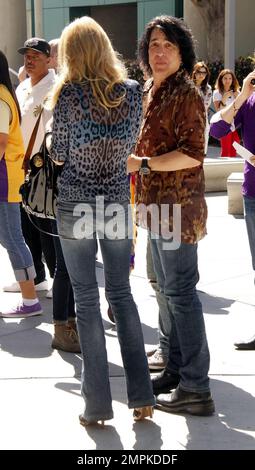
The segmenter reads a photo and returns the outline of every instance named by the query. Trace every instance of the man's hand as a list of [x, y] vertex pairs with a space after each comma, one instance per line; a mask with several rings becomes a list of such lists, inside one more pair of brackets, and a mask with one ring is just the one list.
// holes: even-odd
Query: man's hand
[[130, 154], [127, 160], [127, 174], [139, 171], [139, 170], [141, 166], [141, 162], [142, 158], [137, 156], [133, 154]]

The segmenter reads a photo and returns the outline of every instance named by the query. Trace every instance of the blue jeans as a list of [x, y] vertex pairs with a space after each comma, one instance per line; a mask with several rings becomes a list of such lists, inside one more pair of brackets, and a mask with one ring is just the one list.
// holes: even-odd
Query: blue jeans
[[162, 244], [164, 241], [161, 237], [158, 239], [151, 238], [152, 255], [160, 293], [165, 299], [166, 309], [161, 309], [161, 315], [164, 315], [170, 319], [169, 352], [167, 370], [172, 373], [181, 375], [180, 384], [183, 390], [194, 392], [205, 392], [209, 390], [209, 380], [208, 376], [209, 364], [209, 353], [202, 310], [202, 306], [197, 294], [196, 287], [199, 277], [197, 262], [197, 245], [194, 245], [182, 243], [177, 250], [164, 250]]
[[51, 233], [51, 220], [30, 215], [30, 219], [22, 206], [20, 206], [22, 231], [25, 241], [28, 246], [32, 256], [36, 272], [36, 276], [35, 283], [37, 284], [44, 281], [46, 277], [45, 268], [42, 258], [43, 255], [50, 274], [53, 279], [55, 269], [56, 261], [53, 237], [42, 232], [41, 230]]
[[160, 292], [154, 268], [151, 250], [151, 242], [149, 236], [147, 242], [146, 260], [146, 264], [147, 276], [153, 289], [154, 289], [159, 310], [158, 313], [158, 336], [159, 340], [158, 349], [164, 357], [168, 358], [169, 348], [169, 336], [171, 328], [170, 316], [163, 313], [166, 312], [168, 308], [167, 305], [167, 301], [164, 295]]
[[254, 271], [255, 269], [255, 198], [247, 197], [248, 196], [243, 196], [244, 206], [245, 218], [247, 231], [249, 242], [250, 249], [252, 260], [252, 266]]
[[[97, 241], [95, 227], [90, 229], [90, 237], [77, 238], [74, 234], [74, 223], [78, 222], [80, 216], [73, 215], [74, 203], [60, 203], [58, 208], [57, 223], [65, 260], [72, 284], [74, 292], [79, 335], [83, 359], [82, 392], [85, 402], [84, 418], [90, 421], [104, 419], [111, 419], [113, 415], [106, 347], [103, 324], [100, 310], [98, 285], [96, 278], [96, 261]], [[104, 265], [106, 295], [114, 312], [126, 379], [128, 402], [129, 409], [154, 404], [154, 400], [148, 366], [144, 348], [143, 336], [138, 312], [131, 293], [129, 279], [129, 269], [132, 240], [127, 237], [126, 228], [127, 216], [120, 222], [125, 227], [123, 238], [110, 239], [106, 237], [102, 239], [102, 231], [97, 229]], [[89, 203], [92, 208], [95, 216], [95, 203]], [[102, 213], [98, 216], [102, 218]]]
[[[53, 320], [56, 321], [66, 322], [70, 318], [76, 318], [73, 291], [69, 275], [66, 266], [61, 245], [59, 237], [53, 237], [53, 241], [55, 250], [56, 258], [56, 267], [54, 275], [53, 288], [52, 286], [53, 294]], [[57, 234], [57, 230], [56, 221], [51, 221], [51, 225], [52, 233]]]
[[33, 280], [36, 274], [31, 253], [24, 239], [21, 227], [21, 220], [19, 203], [0, 202], [0, 243], [7, 251], [17, 281]]

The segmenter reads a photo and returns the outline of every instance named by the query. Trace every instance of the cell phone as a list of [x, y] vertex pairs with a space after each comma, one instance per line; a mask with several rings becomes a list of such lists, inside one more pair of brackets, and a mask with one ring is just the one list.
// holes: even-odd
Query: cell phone
[[252, 79], [250, 83], [253, 85], [255, 85], [255, 79]]

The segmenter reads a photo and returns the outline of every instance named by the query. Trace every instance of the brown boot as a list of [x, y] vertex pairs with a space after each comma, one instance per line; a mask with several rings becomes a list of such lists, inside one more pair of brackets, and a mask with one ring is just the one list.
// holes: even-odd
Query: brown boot
[[52, 348], [68, 352], [79, 353], [81, 352], [80, 347], [79, 340], [77, 334], [73, 328], [72, 328], [67, 324], [54, 324], [54, 335], [52, 343]]
[[75, 318], [73, 317], [69, 317], [68, 319], [68, 323], [67, 323], [69, 327], [73, 329], [76, 333], [78, 336], [77, 323], [77, 322]]

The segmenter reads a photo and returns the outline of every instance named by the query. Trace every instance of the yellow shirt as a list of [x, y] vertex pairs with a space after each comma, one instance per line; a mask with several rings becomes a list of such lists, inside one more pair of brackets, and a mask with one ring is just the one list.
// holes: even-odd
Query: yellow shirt
[[9, 126], [12, 120], [11, 111], [9, 107], [6, 102], [1, 99], [0, 100], [0, 133], [3, 133], [9, 135]]
[[22, 135], [19, 122], [19, 116], [15, 101], [9, 91], [4, 85], [0, 85], [0, 99], [7, 103], [11, 111], [12, 120], [9, 125], [8, 140], [7, 146], [3, 157], [0, 162], [0, 202], [20, 202], [21, 198], [19, 193], [19, 189], [24, 180], [24, 171], [22, 167], [24, 156], [24, 147]]

